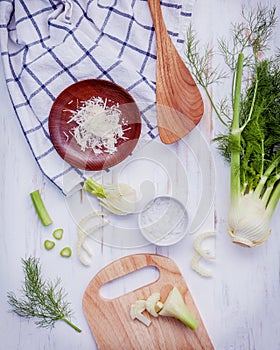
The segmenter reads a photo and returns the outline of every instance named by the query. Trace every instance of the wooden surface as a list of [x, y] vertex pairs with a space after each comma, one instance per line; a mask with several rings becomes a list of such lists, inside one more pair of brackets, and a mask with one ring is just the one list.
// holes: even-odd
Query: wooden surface
[[[166, 193], [171, 187], [183, 196], [187, 192], [188, 210], [192, 219], [197, 203], [206, 203], [207, 209], [201, 223], [194, 228], [192, 235], [187, 234], [184, 240], [175, 246], [160, 248], [150, 245], [121, 248], [93, 240], [89, 241], [93, 251], [91, 267], [87, 268], [80, 264], [76, 252], [77, 233], [76, 229], [77, 219], [71, 210], [71, 205], [41, 173], [23, 136], [8, 96], [0, 62], [0, 98], [1, 104], [0, 121], [0, 165], [0, 202], [1, 241], [0, 248], [0, 315], [1, 349], [22, 350], [93, 350], [97, 348], [82, 309], [82, 298], [88, 284], [94, 275], [104, 267], [115, 260], [130, 254], [157, 253], [171, 258], [178, 266], [186, 282], [216, 350], [280, 350], [280, 282], [279, 278], [280, 268], [280, 209], [279, 204], [271, 223], [272, 234], [264, 245], [249, 250], [232, 244], [227, 232], [227, 214], [229, 203], [229, 169], [216, 150], [215, 144], [211, 144], [210, 148], [214, 161], [213, 169], [209, 158], [203, 159], [208, 150], [205, 146], [222, 128], [206, 102], [204, 116], [199, 124], [188, 136], [178, 143], [169, 146], [158, 143], [158, 151], [153, 162], [143, 156], [134, 163], [136, 170], [132, 169], [124, 179], [138, 186], [147, 178], [154, 182], [156, 195]], [[53, 330], [38, 329], [32, 321], [23, 320], [9, 312], [6, 295], [9, 290], [17, 291], [23, 278], [20, 258], [34, 255], [41, 258], [43, 274], [52, 279], [60, 276], [74, 313], [72, 319], [83, 331], [79, 334], [62, 322], [58, 322]], [[193, 18], [186, 18], [186, 22], [191, 21], [203, 43], [210, 42], [216, 49], [216, 38], [223, 36], [228, 37], [231, 23], [240, 19], [241, 5], [257, 6], [258, 0], [230, 1], [219, 0], [205, 1], [199, 0], [193, 5]], [[217, 231], [217, 236], [204, 243], [216, 253], [216, 261], [202, 264], [214, 274], [212, 278], [202, 278], [191, 269], [190, 262], [193, 252], [192, 243], [198, 234], [212, 230]], [[29, 194], [38, 187], [54, 222], [51, 227], [43, 227], [36, 216]], [[138, 285], [147, 275], [123, 281], [107, 291], [107, 295], [112, 297]], [[57, 243], [55, 250], [47, 252], [43, 246], [44, 240], [52, 237], [52, 231], [59, 226], [64, 228], [63, 239]], [[67, 245], [73, 248], [73, 256], [68, 260], [59, 256], [60, 248]], [[279, 22], [273, 36], [271, 48], [280, 47], [280, 26]], [[179, 167], [186, 169], [187, 186], [176, 173]], [[172, 171], [172, 186], [159, 163], [166, 160], [165, 170]], [[213, 88], [213, 94], [218, 98], [228, 86], [222, 85]], [[121, 218], [113, 223], [119, 223], [119, 232], [124, 232], [125, 219]], [[279, 4], [276, 0], [261, 0], [262, 4]], [[85, 203], [83, 214], [92, 209]], [[80, 205], [80, 194], [72, 200]], [[210, 192], [210, 205], [207, 197]], [[130, 230], [126, 230], [128, 239]], [[92, 207], [97, 205], [93, 200]]]
[[[159, 348], [162, 350], [174, 350], [178, 349], [191, 350], [211, 350], [213, 347], [198, 311], [184, 279], [176, 264], [170, 259], [163, 256], [147, 254], [145, 255], [140, 254], [136, 255], [130, 255], [115, 261], [104, 268], [95, 275], [86, 290], [83, 299], [83, 309], [95, 339], [100, 350], [112, 350], [116, 349], [131, 350], [151, 350]], [[151, 321], [151, 325], [147, 327], [138, 321], [131, 319], [129, 314], [130, 306], [138, 299], [146, 299], [153, 293], [160, 292], [161, 300], [164, 301], [173, 287], [177, 287], [183, 297], [188, 309], [191, 313], [198, 321], [198, 325], [197, 330], [193, 331], [177, 320], [171, 318], [161, 317], [156, 318], [147, 316]], [[117, 279], [144, 268], [150, 266], [158, 269], [159, 273], [159, 278], [155, 281], [116, 298], [110, 299], [104, 298], [101, 294], [101, 287]], [[114, 326], [118, 324], [117, 328]]]
[[190, 132], [199, 122], [203, 114], [204, 108], [202, 98], [199, 90], [194, 80], [189, 71], [175, 47], [167, 31], [163, 18], [161, 9], [160, 0], [148, 0], [154, 24], [156, 34], [157, 56], [156, 87], [157, 117], [160, 137], [163, 143], [170, 144], [179, 140]]

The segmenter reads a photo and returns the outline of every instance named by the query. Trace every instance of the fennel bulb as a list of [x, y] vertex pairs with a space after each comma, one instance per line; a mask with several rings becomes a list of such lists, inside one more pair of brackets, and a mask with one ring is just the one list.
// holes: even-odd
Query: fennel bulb
[[234, 243], [250, 247], [262, 244], [270, 236], [269, 223], [280, 197], [280, 170], [279, 166], [280, 158], [280, 134], [277, 130], [280, 122], [280, 66], [275, 65], [275, 62], [266, 60], [260, 62], [256, 62], [254, 78], [244, 97], [241, 96], [242, 73], [244, 62], [244, 54], [240, 53], [238, 57], [233, 109], [233, 118], [229, 134], [220, 137], [219, 141], [226, 152], [230, 149], [231, 175], [231, 202], [228, 219], [229, 225], [229, 233]]
[[[231, 166], [230, 181], [230, 192], [231, 198], [228, 219], [228, 230], [233, 242], [244, 246], [251, 247], [262, 244], [270, 235], [270, 222], [280, 197], [280, 64], [279, 53], [268, 59], [264, 55], [276, 21], [276, 7], [271, 9], [259, 5], [256, 10], [252, 10], [247, 13], [243, 9], [242, 14], [244, 21], [233, 26], [233, 38], [231, 45], [223, 40], [219, 42], [220, 50], [229, 73], [221, 71], [219, 67], [210, 69], [213, 53], [208, 47], [205, 51], [204, 55], [201, 59], [198, 48], [198, 43], [195, 39], [195, 35], [191, 28], [187, 34], [187, 59], [192, 71], [198, 82], [204, 89], [215, 112], [226, 128], [226, 132], [216, 137], [222, 155], [229, 161]], [[228, 76], [232, 77], [231, 81], [232, 89], [230, 98], [226, 98], [216, 104], [207, 87], [214, 82], [220, 81]]]
[[85, 182], [83, 188], [87, 191], [96, 196], [99, 200], [101, 205], [108, 210], [113, 213], [117, 215], [125, 215], [130, 214], [135, 212], [136, 197], [136, 193], [134, 189], [130, 186], [126, 184], [121, 183], [103, 186], [95, 181], [91, 178], [88, 178]]
[[237, 203], [232, 204], [229, 210], [228, 220], [229, 232], [233, 242], [250, 247], [261, 244], [267, 239], [270, 234], [269, 223], [270, 225], [270, 217], [266, 210], [265, 203], [259, 198], [255, 198], [253, 194], [247, 194], [240, 197]]

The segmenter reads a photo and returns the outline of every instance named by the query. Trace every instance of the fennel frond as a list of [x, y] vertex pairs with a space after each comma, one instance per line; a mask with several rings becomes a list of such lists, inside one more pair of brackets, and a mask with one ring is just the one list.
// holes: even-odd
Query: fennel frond
[[78, 332], [82, 331], [68, 319], [72, 314], [69, 303], [65, 299], [65, 294], [63, 289], [61, 286], [61, 280], [59, 279], [53, 282], [43, 280], [41, 273], [41, 269], [38, 258], [30, 257], [27, 259], [22, 259], [24, 273], [25, 277], [21, 292], [21, 297], [17, 297], [13, 292], [8, 292], [8, 302], [11, 306], [11, 310], [17, 314], [18, 316], [30, 319], [35, 319], [35, 323], [37, 326], [46, 328], [53, 327], [56, 321], [61, 320], [65, 322]]

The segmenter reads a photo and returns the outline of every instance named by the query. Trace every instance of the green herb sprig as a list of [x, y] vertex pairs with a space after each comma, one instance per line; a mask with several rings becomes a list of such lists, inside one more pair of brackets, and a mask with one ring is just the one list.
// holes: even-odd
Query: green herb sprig
[[61, 285], [61, 281], [59, 278], [54, 282], [42, 280], [41, 269], [39, 259], [30, 256], [28, 259], [22, 259], [24, 273], [25, 277], [21, 291], [22, 296], [18, 298], [13, 292], [8, 292], [8, 303], [10, 304], [12, 311], [16, 313], [18, 316], [30, 319], [35, 319], [34, 323], [39, 327], [52, 328], [56, 321], [60, 320], [65, 322], [79, 333], [81, 329], [74, 325], [69, 319], [72, 314], [69, 303], [65, 299], [65, 293]]

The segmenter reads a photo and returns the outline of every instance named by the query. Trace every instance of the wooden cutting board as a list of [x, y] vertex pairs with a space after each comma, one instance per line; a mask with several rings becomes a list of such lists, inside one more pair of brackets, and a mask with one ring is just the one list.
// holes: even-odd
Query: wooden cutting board
[[[145, 254], [137, 254], [122, 258], [113, 262], [101, 270], [90, 282], [83, 296], [83, 310], [92, 332], [99, 350], [158, 350], [199, 350], [203, 349], [208, 350], [214, 349], [192, 297], [182, 275], [177, 266], [171, 259], [159, 255]], [[160, 292], [162, 301], [164, 301], [171, 290], [175, 285], [183, 296], [189, 310], [199, 322], [197, 329], [193, 331], [176, 319], [169, 317], [154, 317], [145, 312], [145, 316], [151, 319], [151, 325], [147, 327], [137, 320], [130, 319], [130, 307], [137, 299], [146, 298], [155, 292]], [[147, 266], [155, 266], [159, 271], [159, 277], [156, 281], [114, 299], [106, 299], [100, 295], [100, 288], [106, 283]]]

